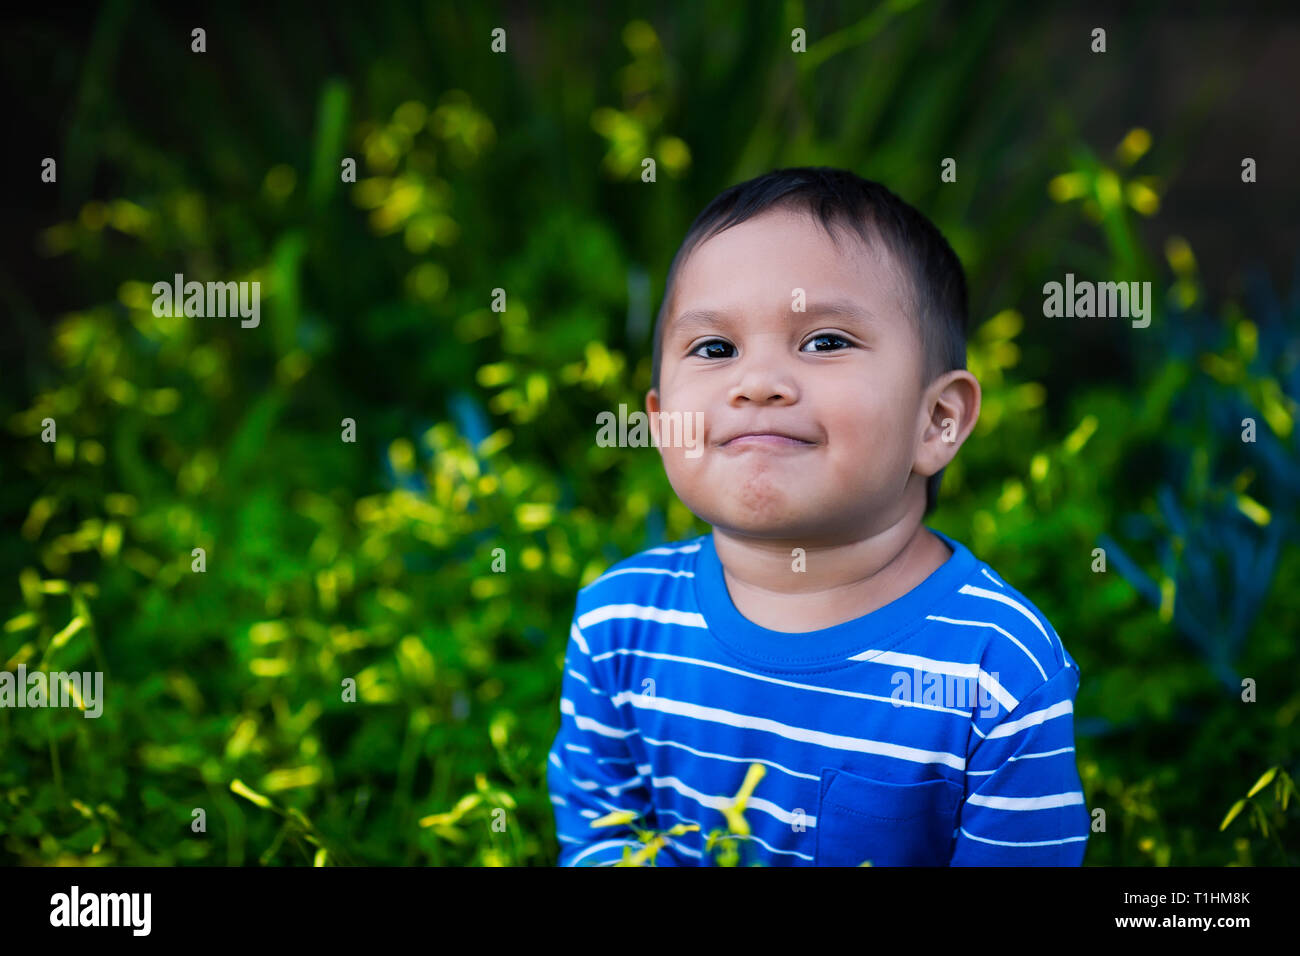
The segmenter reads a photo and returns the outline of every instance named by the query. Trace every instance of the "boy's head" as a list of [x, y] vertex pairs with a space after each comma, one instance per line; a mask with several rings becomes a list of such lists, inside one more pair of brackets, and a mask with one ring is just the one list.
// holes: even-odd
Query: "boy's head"
[[[646, 406], [673, 489], [690, 509], [709, 523], [762, 537], [784, 537], [845, 530], [847, 521], [867, 531], [900, 520], [917, 499], [924, 502], [923, 517], [932, 511], [942, 472], [978, 418], [979, 384], [965, 369], [966, 287], [961, 264], [943, 237], [926, 218], [882, 186], [842, 170], [822, 168], [781, 169], [729, 188], [713, 200], [694, 221], [672, 263], [655, 332], [652, 386]], [[659, 412], [703, 413], [702, 454], [686, 455], [658, 432]], [[731, 439], [739, 433], [770, 430], [787, 434], [802, 443]]]

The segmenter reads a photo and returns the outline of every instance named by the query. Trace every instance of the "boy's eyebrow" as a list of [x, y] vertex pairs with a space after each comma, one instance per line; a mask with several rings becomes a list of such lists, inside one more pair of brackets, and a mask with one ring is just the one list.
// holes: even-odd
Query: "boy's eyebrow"
[[[842, 298], [832, 298], [808, 304], [805, 311], [793, 314], [808, 316], [833, 315], [870, 321], [875, 321], [875, 316], [855, 301]], [[726, 310], [691, 309], [681, 312], [671, 323], [671, 327], [674, 332], [689, 328], [708, 328], [723, 324], [725, 320], [731, 317], [732, 313]]]

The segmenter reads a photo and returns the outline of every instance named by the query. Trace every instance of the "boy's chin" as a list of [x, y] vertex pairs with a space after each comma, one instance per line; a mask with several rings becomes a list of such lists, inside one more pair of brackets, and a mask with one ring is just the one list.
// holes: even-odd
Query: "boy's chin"
[[773, 509], [747, 509], [740, 507], [727, 507], [705, 519], [713, 527], [736, 536], [797, 541], [809, 541], [825, 537], [832, 529], [828, 528], [823, 517]]

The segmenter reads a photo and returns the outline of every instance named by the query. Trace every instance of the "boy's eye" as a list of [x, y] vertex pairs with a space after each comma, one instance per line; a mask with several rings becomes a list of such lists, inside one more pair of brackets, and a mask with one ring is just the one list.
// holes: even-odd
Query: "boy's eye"
[[[842, 343], [846, 348], [849, 344], [846, 339], [838, 335], [830, 333], [824, 333], [816, 335], [806, 345], [810, 345], [825, 340], [829, 340]], [[830, 348], [814, 348], [813, 351], [836, 351], [841, 349], [834, 347]], [[800, 351], [806, 351], [808, 346], [806, 346]]]
[[[701, 350], [708, 349], [733, 349], [734, 347], [729, 343], [719, 339], [713, 339], [700, 344], [691, 353], [691, 355], [700, 355]], [[715, 351], [699, 357], [712, 358], [725, 358], [730, 356], [726, 354], [720, 354]]]

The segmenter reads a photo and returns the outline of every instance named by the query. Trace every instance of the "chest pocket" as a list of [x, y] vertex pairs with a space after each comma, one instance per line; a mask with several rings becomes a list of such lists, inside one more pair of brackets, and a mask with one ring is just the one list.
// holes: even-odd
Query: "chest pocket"
[[946, 866], [950, 859], [957, 806], [961, 795], [960, 787], [941, 778], [908, 785], [879, 781], [834, 768], [822, 768], [816, 828], [815, 866], [858, 866], [869, 859], [873, 866]]

